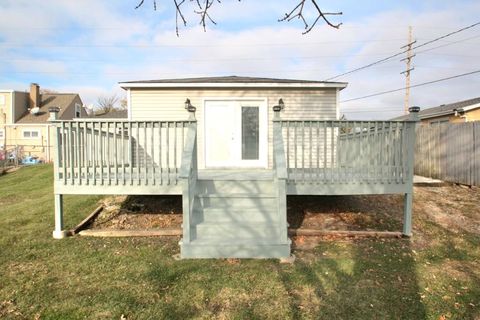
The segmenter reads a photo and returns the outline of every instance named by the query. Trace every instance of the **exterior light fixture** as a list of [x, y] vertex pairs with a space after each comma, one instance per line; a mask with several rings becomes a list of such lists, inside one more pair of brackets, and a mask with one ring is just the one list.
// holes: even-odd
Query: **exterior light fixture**
[[191, 104], [190, 99], [187, 98], [185, 102], [185, 109], [189, 112], [195, 112], [196, 110], [196, 108]]
[[273, 107], [273, 111], [276, 112], [278, 112], [284, 109], [285, 107], [285, 105], [283, 99], [280, 98], [278, 102], [278, 105], [276, 105]]

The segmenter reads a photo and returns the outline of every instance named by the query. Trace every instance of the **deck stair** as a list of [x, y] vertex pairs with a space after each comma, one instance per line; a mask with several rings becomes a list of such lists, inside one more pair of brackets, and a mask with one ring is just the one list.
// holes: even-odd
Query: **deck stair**
[[182, 251], [182, 258], [280, 258], [290, 256], [290, 243], [285, 226], [286, 212], [279, 212], [277, 192], [272, 170], [206, 170], [199, 173], [194, 201], [194, 208], [191, 223], [191, 239], [189, 243], [181, 243]]

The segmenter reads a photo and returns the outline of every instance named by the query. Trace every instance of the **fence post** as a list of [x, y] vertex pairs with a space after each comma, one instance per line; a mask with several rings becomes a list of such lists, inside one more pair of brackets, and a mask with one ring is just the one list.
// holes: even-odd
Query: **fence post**
[[413, 187], [414, 165], [415, 137], [416, 139], [416, 126], [419, 119], [418, 113], [420, 110], [420, 108], [414, 106], [409, 108], [410, 115], [407, 124], [407, 155], [406, 159], [407, 163], [405, 164], [407, 168], [407, 176], [405, 181], [407, 186], [407, 191], [404, 195], [404, 210], [403, 233], [404, 236], [411, 237], [412, 235], [412, 217], [413, 195]]

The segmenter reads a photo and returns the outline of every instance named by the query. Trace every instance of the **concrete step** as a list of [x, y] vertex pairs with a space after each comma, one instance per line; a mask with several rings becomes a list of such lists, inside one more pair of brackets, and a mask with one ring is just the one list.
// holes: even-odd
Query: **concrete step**
[[278, 219], [278, 214], [276, 205], [268, 208], [254, 208], [244, 209], [222, 208], [214, 208], [210, 207], [204, 208], [198, 208], [193, 211], [193, 223], [197, 224], [201, 222], [266, 222], [275, 223]]
[[181, 252], [181, 256], [183, 259], [196, 258], [275, 258], [286, 258], [290, 256], [290, 248], [291, 244], [289, 240], [285, 243], [276, 242], [272, 243], [253, 243], [250, 241], [238, 241], [237, 243], [225, 242], [213, 242], [202, 240], [195, 240], [187, 244], [187, 243], [180, 242]]
[[276, 197], [270, 194], [246, 193], [215, 193], [213, 194], [200, 194], [196, 196], [200, 201], [200, 205], [204, 208], [220, 208], [241, 209], [250, 210], [248, 209], [265, 210], [269, 210], [272, 208], [276, 208]]
[[200, 194], [228, 193], [238, 193], [269, 194], [274, 195], [276, 191], [275, 186], [272, 179], [268, 180], [197, 180], [196, 192]]
[[260, 222], [254, 221], [256, 222], [202, 222], [196, 225], [195, 224], [196, 232], [196, 239], [209, 239], [213, 240], [217, 239], [218, 241], [236, 239], [248, 239], [257, 240], [267, 238], [275, 239], [276, 238], [280, 238], [281, 232], [278, 224], [274, 224], [266, 222]]

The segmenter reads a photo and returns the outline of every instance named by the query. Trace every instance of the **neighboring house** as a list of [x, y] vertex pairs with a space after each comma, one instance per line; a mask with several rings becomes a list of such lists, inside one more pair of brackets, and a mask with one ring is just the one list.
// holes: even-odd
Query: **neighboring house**
[[148, 195], [177, 194], [183, 197], [183, 235], [180, 245], [182, 258], [211, 258], [226, 257], [249, 258], [277, 258], [290, 256], [290, 242], [288, 235], [286, 196], [292, 195], [404, 194], [405, 200], [403, 235], [410, 236], [413, 183], [413, 153], [415, 129], [414, 115], [409, 121], [345, 121], [339, 119], [339, 92], [346, 87], [347, 83], [229, 76], [218, 77], [123, 82], [119, 85], [127, 91], [128, 119], [90, 119], [86, 121], [54, 121], [59, 145], [54, 175], [55, 191], [55, 239], [69, 235], [63, 228], [63, 194], [135, 194]]
[[[475, 98], [448, 104], [443, 104], [439, 106], [430, 108], [423, 109], [418, 113], [422, 124], [435, 124], [448, 122], [453, 123], [461, 123], [475, 121], [480, 121], [480, 97]], [[408, 118], [408, 115], [393, 118], [392, 120], [404, 120]]]
[[39, 84], [32, 83], [30, 87], [30, 92], [23, 92], [11, 90], [0, 90], [0, 113], [1, 117], [0, 124], [0, 150], [5, 150], [12, 153], [16, 149], [19, 157], [32, 155], [37, 156], [42, 160], [46, 162], [52, 161], [53, 136], [48, 119], [48, 109], [54, 106], [60, 109], [59, 115], [60, 119], [67, 120], [77, 118], [83, 118], [87, 116], [80, 98], [78, 94], [62, 93], [55, 93], [41, 94]]

